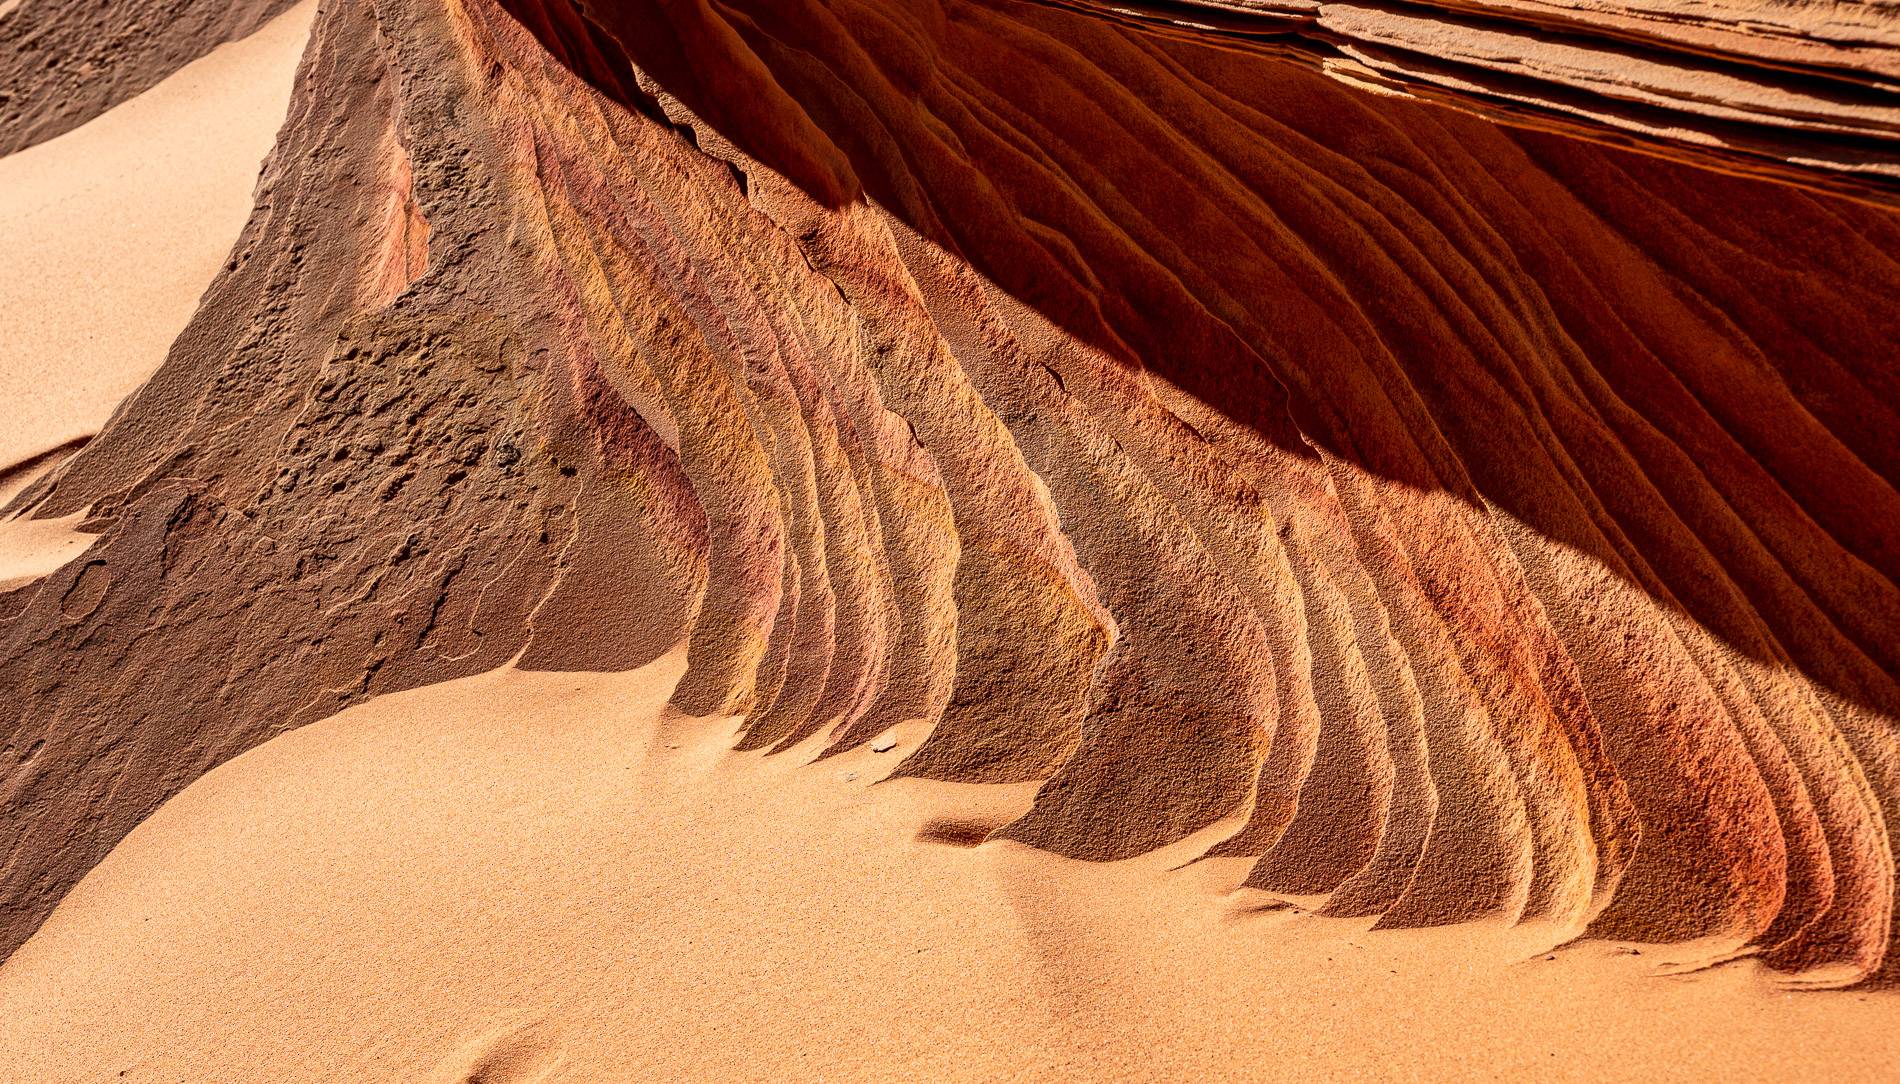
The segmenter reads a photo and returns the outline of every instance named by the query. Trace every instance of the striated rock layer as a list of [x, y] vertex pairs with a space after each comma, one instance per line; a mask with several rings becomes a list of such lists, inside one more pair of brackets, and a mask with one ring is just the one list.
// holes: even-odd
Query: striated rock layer
[[997, 834], [1081, 859], [1123, 859], [1219, 825], [1210, 854], [1257, 857], [1246, 884], [1401, 926], [1501, 917], [1572, 936], [1704, 942], [1707, 960], [1745, 952], [1815, 985], [1889, 975], [1900, 785], [1900, 451], [1893, 356], [1900, 319], [1900, 217], [1891, 198], [1895, 26], [1878, 5], [1838, 5], [1863, 27], [1801, 9], [1777, 32], [1724, 10], [1515, 3], [1404, 7], [819, 0], [332, 0], [324, 6], [255, 215], [166, 366], [92, 445], [13, 502], [41, 518], [88, 512], [85, 556], [0, 600], [0, 682], [19, 704], [0, 753], [0, 930], [9, 949], [147, 812], [217, 762], [369, 696], [497, 667], [626, 670], [687, 645], [680, 709], [746, 714], [745, 747], [854, 746], [907, 719], [935, 724], [900, 774], [970, 782], [1043, 781], [1032, 810]]

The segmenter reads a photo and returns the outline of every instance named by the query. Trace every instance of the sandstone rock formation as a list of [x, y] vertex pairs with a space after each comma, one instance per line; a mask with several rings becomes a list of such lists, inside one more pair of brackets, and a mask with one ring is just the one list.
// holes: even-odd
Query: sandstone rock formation
[[[0, 929], [10, 950], [132, 825], [202, 772], [278, 733], [374, 695], [493, 668], [629, 669], [687, 643], [680, 709], [746, 714], [746, 747], [855, 746], [908, 719], [935, 725], [899, 773], [970, 782], [1043, 781], [1033, 810], [997, 833], [1077, 858], [1117, 860], [1226, 823], [1210, 854], [1258, 856], [1247, 883], [1401, 926], [1495, 917], [1632, 941], [1708, 941], [1708, 959], [1747, 952], [1809, 984], [1890, 976], [1900, 795], [1900, 390], [1891, 364], [1900, 322], [1900, 213], [1895, 210], [1900, 18], [1886, 5], [1035, 3], [1011, 0], [329, 0], [250, 224], [164, 368], [99, 438], [12, 503], [30, 516], [85, 515], [92, 548], [49, 577], [0, 596], [0, 682], [17, 705], [0, 734]], [[35, 0], [0, 26], [0, 72], [73, 4]], [[32, 111], [0, 116], [13, 146], [46, 130]]]

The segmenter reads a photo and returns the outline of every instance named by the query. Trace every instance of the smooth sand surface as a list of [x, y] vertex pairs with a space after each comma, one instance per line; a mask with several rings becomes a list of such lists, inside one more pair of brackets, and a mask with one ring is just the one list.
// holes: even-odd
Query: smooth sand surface
[[66, 517], [43, 519], [18, 518], [0, 523], [0, 592], [27, 584], [52, 572], [85, 550], [95, 536], [73, 530], [86, 517], [80, 513]]
[[1008, 843], [969, 844], [1028, 800], [1024, 789], [873, 782], [922, 736], [826, 759], [727, 753], [733, 720], [686, 720], [663, 709], [684, 662], [675, 655], [629, 675], [496, 672], [387, 697], [279, 738], [211, 772], [135, 830], [0, 972], [0, 1059], [15, 1081], [444, 1081], [1156, 1079], [1685, 1079], [1887, 1080], [1900, 1050], [1893, 993], [1787, 993], [1745, 964], [1677, 978], [1658, 974], [1653, 954], [1596, 943], [1521, 959], [1503, 937], [1464, 927], [1371, 933], [1363, 922], [1319, 919], [1227, 887], [1245, 868], [1210, 862], [1174, 870], [1188, 846], [1113, 865], [1070, 862]]
[[99, 430], [119, 403], [159, 366], [247, 220], [258, 170], [285, 116], [295, 71], [315, 10], [315, 0], [306, 0], [248, 39], [219, 47], [149, 91], [79, 129], [0, 160], [0, 395], [8, 423], [0, 433], [0, 468]]

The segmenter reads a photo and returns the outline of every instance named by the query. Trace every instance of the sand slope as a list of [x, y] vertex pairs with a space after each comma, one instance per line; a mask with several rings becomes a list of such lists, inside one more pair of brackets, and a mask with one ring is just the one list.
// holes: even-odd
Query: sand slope
[[224, 44], [246, 38], [299, 0], [153, 0], [147, 3], [101, 3], [91, 0], [7, 0], [0, 2], [0, 154], [8, 154], [58, 136], [155, 87], [173, 73]]
[[149, 91], [74, 131], [0, 159], [0, 358], [0, 395], [8, 423], [0, 434], [0, 469], [100, 429], [116, 406], [155, 370], [225, 259], [251, 209], [258, 168], [283, 120], [296, 67], [317, 4], [307, 0], [247, 39], [218, 47]]
[[1670, 980], [1609, 945], [1549, 958], [1472, 930], [1366, 932], [1366, 924], [1261, 909], [1263, 894], [1221, 895], [1245, 869], [1223, 862], [1172, 873], [1179, 851], [1116, 866], [1071, 862], [1009, 843], [969, 844], [1021, 809], [1028, 791], [903, 781], [872, 785], [922, 737], [915, 729], [885, 754], [863, 749], [824, 761], [728, 753], [736, 720], [689, 720], [663, 711], [685, 661], [677, 654], [626, 675], [496, 672], [388, 697], [284, 736], [212, 772], [135, 830], [0, 972], [0, 1060], [13, 1080], [531, 1082], [659, 1080], [1346, 1079], [1881, 1079], [1900, 1052], [1896, 994], [1787, 998], [1740, 970]]

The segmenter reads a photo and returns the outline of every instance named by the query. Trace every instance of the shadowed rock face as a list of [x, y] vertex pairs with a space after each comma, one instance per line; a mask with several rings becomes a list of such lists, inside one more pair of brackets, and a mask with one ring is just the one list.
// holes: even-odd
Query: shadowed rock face
[[0, 600], [0, 686], [18, 691], [0, 765], [5, 943], [23, 940], [70, 885], [156, 804], [223, 759], [362, 698], [494, 667], [629, 669], [687, 643], [681, 709], [746, 714], [745, 746], [856, 745], [907, 719], [935, 725], [900, 773], [969, 782], [1044, 781], [1032, 811], [1000, 834], [1078, 858], [1124, 858], [1225, 823], [1212, 854], [1259, 856], [1247, 883], [1401, 926], [1502, 916], [1552, 929], [1750, 952], [1812, 984], [1880, 976], [1893, 932], [1894, 819], [1900, 814], [1900, 496], [1892, 356], [1900, 317], [1900, 217], [1891, 207], [1894, 27], [1869, 6], [1765, 31], [1725, 15], [1519, 3], [1432, 8], [853, 0], [725, 3], [337, 0], [324, 7], [254, 218], [165, 367], [95, 443], [15, 502], [45, 517], [89, 509], [98, 540], [81, 560]]

